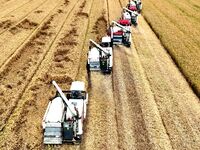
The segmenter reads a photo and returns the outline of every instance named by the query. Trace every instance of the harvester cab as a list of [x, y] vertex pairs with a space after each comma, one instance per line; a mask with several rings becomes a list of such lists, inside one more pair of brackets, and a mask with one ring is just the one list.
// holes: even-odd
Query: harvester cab
[[[64, 142], [77, 144], [81, 142], [81, 138], [83, 133], [83, 122], [86, 117], [86, 108], [88, 101], [88, 95], [85, 91], [85, 86], [83, 82], [78, 81], [72, 82], [71, 86], [70, 91], [62, 91], [55, 81], [52, 81], [53, 84], [57, 90], [57, 92], [56, 96], [49, 104], [44, 117], [43, 119], [44, 139], [44, 144], [61, 144]], [[56, 105], [53, 103], [57, 103]]]
[[108, 36], [102, 38], [102, 41], [100, 45], [95, 42], [94, 41], [90, 39], [90, 46], [88, 54], [88, 60], [87, 67], [90, 72], [90, 70], [95, 71], [99, 71], [99, 70], [103, 72], [104, 73], [111, 73], [113, 64], [113, 58], [112, 43], [111, 38]]
[[112, 21], [112, 25], [111, 25], [109, 33], [112, 39], [113, 44], [115, 45], [122, 44], [128, 47], [132, 46], [131, 45], [131, 31], [130, 26], [124, 26], [114, 21]]
[[120, 20], [127, 20], [127, 22], [131, 22], [131, 17], [130, 13], [124, 10], [123, 9], [122, 15], [122, 19]]
[[131, 18], [131, 23], [135, 26], [139, 25], [138, 24], [138, 15], [139, 15], [137, 11], [133, 11], [128, 9], [124, 7], [123, 6], [123, 10], [130, 14]]
[[118, 22], [119, 24], [125, 27], [131, 28], [129, 27], [131, 27], [131, 21], [130, 20], [126, 20], [120, 19]]

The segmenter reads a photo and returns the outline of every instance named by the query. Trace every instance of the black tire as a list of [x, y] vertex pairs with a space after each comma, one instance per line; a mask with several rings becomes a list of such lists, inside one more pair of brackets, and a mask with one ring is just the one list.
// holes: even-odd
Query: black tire
[[88, 74], [90, 71], [90, 66], [87, 62], [86, 66]]
[[126, 47], [130, 48], [131, 47], [131, 43], [127, 43]]
[[82, 138], [82, 136], [79, 137], [81, 138], [75, 138], [76, 141], [73, 142], [74, 145], [78, 145], [81, 144]]

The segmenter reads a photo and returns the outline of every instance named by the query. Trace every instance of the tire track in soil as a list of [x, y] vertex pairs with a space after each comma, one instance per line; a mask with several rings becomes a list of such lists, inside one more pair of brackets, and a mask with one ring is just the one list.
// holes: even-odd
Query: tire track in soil
[[[18, 138], [18, 142], [25, 140], [23, 135], [25, 130], [29, 129], [31, 127], [33, 130], [32, 134], [38, 133], [39, 138], [33, 140], [27, 139], [33, 141], [37, 140], [36, 146], [42, 147], [42, 135], [41, 123], [44, 112], [46, 108], [47, 102], [37, 101], [38, 98], [44, 99], [52, 97], [51, 91], [55, 91], [52, 87], [49, 82], [54, 79], [62, 86], [64, 81], [65, 88], [63, 89], [69, 88], [70, 83], [72, 82], [72, 78], [75, 78], [74, 74], [67, 75], [66, 73], [70, 70], [69, 68], [65, 71], [65, 70], [61, 73], [59, 69], [62, 65], [67, 66], [71, 66], [68, 64], [74, 63], [78, 64], [77, 60], [75, 55], [73, 53], [79, 41], [81, 44], [82, 42], [81, 36], [82, 38], [85, 32], [81, 33], [82, 29], [78, 28], [78, 30], [76, 33], [76, 29], [81, 23], [84, 27], [85, 17], [87, 20], [87, 13], [82, 12], [82, 10], [85, 6], [86, 1], [78, 8], [73, 11], [80, 10], [74, 15], [68, 17], [67, 22], [64, 26], [67, 31], [62, 31], [63, 33], [59, 36], [64, 36], [54, 44], [53, 45], [51, 51], [46, 55], [47, 59], [43, 62], [38, 71], [34, 77], [29, 87], [25, 92], [22, 98], [27, 99], [19, 105], [18, 110], [13, 116], [16, 123], [8, 127], [8, 134], [10, 129], [14, 129], [14, 131], [21, 135], [21, 138]], [[39, 122], [38, 121], [38, 115], [34, 120], [32, 115], [26, 114], [29, 113], [31, 108], [36, 110], [40, 109], [41, 111]], [[66, 59], [63, 61], [58, 59], [60, 55], [65, 55], [72, 55], [73, 57], [68, 56], [71, 58], [75, 57], [74, 60], [70, 60]], [[28, 120], [29, 117], [35, 121], [33, 123], [30, 119], [28, 123], [22, 120]], [[28, 137], [34, 138], [34, 135], [28, 135]], [[70, 24], [72, 27], [70, 30], [68, 27]], [[79, 37], [78, 41], [73, 39]], [[57, 73], [55, 70], [55, 68], [59, 70]], [[21, 126], [16, 129], [14, 128], [18, 126], [17, 125]], [[34, 98], [31, 102], [30, 97]], [[31, 126], [26, 127], [27, 123]], [[80, 17], [76, 17], [78, 13]], [[22, 116], [25, 112], [26, 116]], [[41, 108], [41, 106], [46, 105]], [[18, 145], [22, 144], [22, 142], [19, 144]], [[78, 66], [74, 69], [78, 68]], [[47, 94], [51, 93], [51, 95]], [[70, 46], [72, 49], [71, 51]], [[34, 114], [33, 112], [30, 113]], [[80, 35], [77, 34], [80, 33]]]
[[[135, 85], [134, 80], [131, 73], [130, 65], [128, 61], [128, 59], [124, 51], [127, 48], [123, 47], [114, 47], [114, 57], [115, 55], [114, 61], [113, 74], [112, 78], [114, 90], [114, 95], [116, 103], [116, 115], [118, 135], [119, 149], [152, 149], [149, 138], [147, 134], [148, 134], [144, 119], [142, 110], [140, 106], [139, 99], [136, 90], [134, 86]], [[119, 6], [114, 10], [110, 10], [113, 11], [119, 11], [120, 13], [122, 7], [123, 7], [121, 2], [122, 1], [118, 0], [118, 4], [114, 4]], [[113, 18], [117, 18], [114, 15], [113, 16]]]
[[[2, 67], [6, 65], [5, 64], [9, 63], [10, 59], [16, 55], [17, 55], [19, 50], [22, 49], [25, 44], [30, 41], [30, 40], [40, 29], [42, 25], [50, 16], [53, 11], [57, 8], [59, 4], [58, 2], [52, 3], [52, 0], [47, 0], [46, 3], [43, 4], [39, 10], [43, 10], [43, 13], [45, 14], [32, 14], [14, 27], [9, 30], [9, 32], [5, 32], [1, 35], [0, 40], [0, 49], [2, 53], [1, 54], [0, 64], [0, 68], [4, 68]], [[49, 9], [49, 11], [45, 11]]]
[[[117, 136], [116, 129], [115, 112], [114, 107], [115, 109], [114, 103], [111, 79], [111, 75], [103, 75], [99, 72], [93, 72], [89, 73], [89, 79], [85, 78], [84, 78], [83, 74], [87, 75], [86, 67], [82, 65], [81, 71], [79, 71], [78, 80], [82, 79], [87, 82], [89, 80], [89, 101], [87, 118], [85, 126], [83, 144], [81, 145], [81, 149], [91, 150], [94, 149], [117, 149]], [[107, 1], [94, 0], [94, 6], [99, 5], [104, 6], [104, 8], [98, 8], [98, 9], [94, 7], [91, 11], [91, 24], [89, 27], [89, 33], [87, 36], [87, 40], [88, 42], [90, 37], [96, 41], [100, 41], [102, 36], [106, 35], [107, 24], [108, 24], [106, 17], [107, 17]], [[87, 62], [87, 55], [82, 58], [82, 62]], [[89, 42], [85, 44], [84, 49], [88, 50]], [[85, 54], [88, 52], [86, 50]]]
[[199, 122], [199, 110], [198, 100], [178, 70], [169, 56], [161, 45], [160, 42], [152, 31], [147, 24], [143, 18], [140, 19], [141, 22], [139, 27], [135, 30], [132, 31], [135, 35], [135, 42], [142, 65], [144, 65], [145, 73], [152, 90], [154, 94], [154, 98], [156, 102], [162, 118], [162, 120], [171, 141], [171, 145], [176, 149], [199, 149], [200, 145], [198, 136], [200, 131], [198, 126]]
[[[0, 99], [2, 105], [0, 119], [1, 117], [1, 132], [7, 124], [8, 119], [15, 109], [18, 103], [21, 98], [23, 92], [24, 92], [35, 73], [38, 67], [41, 63], [45, 57], [50, 48], [52, 43], [53, 43], [61, 29], [64, 21], [59, 20], [60, 17], [67, 16], [69, 12], [69, 11], [64, 12], [65, 8], [65, 6], [60, 6], [43, 25], [41, 28], [34, 37], [32, 37], [30, 41], [21, 49], [20, 50], [17, 56], [13, 57], [9, 63], [4, 67], [0, 74], [1, 88], [2, 88], [1, 93], [1, 98], [3, 99]], [[60, 9], [63, 10], [63, 13], [59, 13], [56, 11]], [[52, 28], [56, 25], [57, 25], [54, 29]], [[8, 103], [10, 104], [8, 110]], [[57, 21], [60, 21], [60, 22], [57, 23]]]
[[[170, 142], [165, 129], [162, 123], [162, 119], [161, 118], [151, 90], [148, 82], [145, 76], [144, 71], [139, 60], [133, 44], [131, 50], [127, 48], [123, 47], [123, 50], [120, 46], [114, 53], [115, 57], [114, 69], [121, 65], [121, 69], [114, 70], [113, 81], [115, 85], [114, 88], [120, 87], [121, 89], [115, 93], [117, 95], [121, 94], [122, 96], [127, 95], [127, 101], [122, 100], [120, 101], [124, 103], [124, 107], [129, 107], [129, 109], [123, 109], [129, 112], [131, 112], [129, 117], [135, 118], [136, 119], [131, 119], [133, 126], [129, 129], [134, 133], [134, 137], [128, 138], [128, 140], [132, 139], [132, 143], [127, 143], [131, 146], [124, 145], [120, 145], [120, 149], [124, 148], [125, 149], [136, 149], [134, 148], [141, 149], [172, 149]], [[114, 9], [122, 10], [122, 6], [123, 2], [119, 1], [119, 6]], [[118, 111], [123, 106], [119, 105]], [[123, 141], [123, 132], [119, 137], [121, 136]], [[121, 115], [120, 112], [123, 111], [119, 111], [119, 116]], [[118, 10], [113, 10], [114, 13]], [[121, 80], [117, 79], [121, 77]], [[131, 96], [135, 94], [135, 97]], [[116, 7], [116, 2], [115, 5]]]
[[[130, 65], [127, 58], [123, 48], [116, 48], [114, 49], [118, 52], [115, 52], [115, 66], [114, 73], [113, 77], [114, 83], [113, 82], [116, 91], [115, 96], [118, 105], [117, 106], [117, 115], [118, 121], [119, 127], [118, 125], [120, 146], [119, 150], [120, 149], [152, 149], [150, 145], [149, 144], [149, 138], [147, 134], [148, 134], [145, 124], [145, 122], [142, 115], [143, 115], [136, 90], [134, 80], [131, 73]], [[121, 126], [122, 130], [119, 130]]]
[[[17, 10], [15, 13], [15, 11], [7, 16], [4, 16], [6, 17], [0, 19], [0, 35], [4, 33], [5, 32], [6, 32], [15, 27], [23, 21], [26, 17], [37, 9], [47, 1], [45, 0], [41, 2], [41, 0], [36, 0], [34, 1], [30, 1], [32, 2], [28, 3], [21, 8], [22, 10]], [[16, 16], [18, 12], [19, 12], [19, 16]], [[22, 9], [26, 9], [26, 11], [25, 11]], [[29, 8], [30, 6], [31, 10]], [[39, 4], [37, 3], [40, 2]]]

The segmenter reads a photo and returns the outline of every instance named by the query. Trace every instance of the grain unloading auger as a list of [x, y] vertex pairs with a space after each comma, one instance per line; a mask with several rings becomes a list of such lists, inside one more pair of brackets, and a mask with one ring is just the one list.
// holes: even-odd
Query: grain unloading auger
[[53, 100], [49, 102], [47, 109], [44, 116], [42, 124], [44, 132], [44, 144], [61, 144], [64, 142], [72, 143], [77, 144], [81, 142], [81, 138], [83, 133], [83, 122], [86, 117], [86, 108], [88, 101], [88, 95], [85, 91], [85, 87], [84, 82], [77, 81], [73, 82], [71, 86], [70, 91], [62, 91], [55, 81], [52, 81], [53, 84], [57, 90], [57, 94]]
[[124, 10], [130, 13], [131, 19], [131, 23], [135, 26], [139, 25], [138, 24], [138, 15], [139, 15], [137, 11], [133, 11], [128, 9], [128, 8], [123, 7], [123, 11]]
[[88, 61], [87, 66], [88, 70], [95, 71], [102, 71], [104, 73], [111, 73], [113, 64], [113, 54], [111, 38], [108, 36], [102, 38], [102, 41], [100, 45], [98, 44], [94, 41], [90, 39], [90, 48], [88, 54]]
[[112, 41], [114, 45], [122, 44], [128, 47], [132, 46], [131, 45], [131, 30], [129, 26], [124, 26], [114, 21], [112, 21], [112, 25], [110, 27], [109, 33], [111, 37]]

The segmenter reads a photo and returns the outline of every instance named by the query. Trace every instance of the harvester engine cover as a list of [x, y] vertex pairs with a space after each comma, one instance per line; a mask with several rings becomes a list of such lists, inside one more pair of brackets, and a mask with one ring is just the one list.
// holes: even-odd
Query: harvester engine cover
[[135, 6], [129, 6], [128, 9], [132, 11], [137, 11], [137, 7]]
[[117, 22], [123, 26], [130, 26], [131, 24], [130, 20], [126, 20], [122, 19]]

